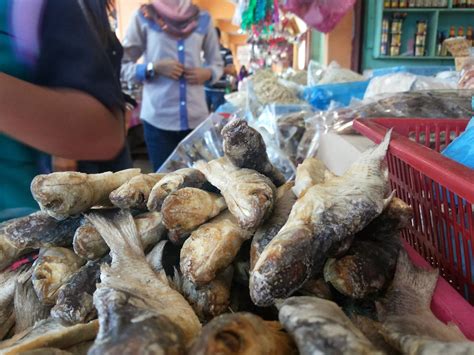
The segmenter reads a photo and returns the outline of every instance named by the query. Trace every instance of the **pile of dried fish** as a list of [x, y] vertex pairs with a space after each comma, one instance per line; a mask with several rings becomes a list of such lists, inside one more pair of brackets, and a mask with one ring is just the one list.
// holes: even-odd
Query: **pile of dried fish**
[[[401, 247], [399, 232], [411, 223], [412, 210], [388, 190], [384, 159], [391, 134], [379, 146], [364, 153], [343, 176], [336, 177], [317, 159], [307, 159], [298, 167], [295, 181], [285, 181], [282, 174], [269, 162], [262, 136], [243, 121], [235, 120], [223, 129], [223, 157], [167, 174], [141, 174], [138, 170], [92, 175], [73, 173], [58, 173], [37, 177], [32, 184], [32, 193], [43, 211], [0, 225], [0, 321], [0, 354], [114, 354], [122, 352], [128, 354], [362, 354], [404, 353], [411, 354], [473, 354], [474, 347], [456, 327], [443, 325], [430, 311], [429, 304], [439, 274], [416, 269]], [[16, 261], [25, 255], [39, 250], [36, 261]]]

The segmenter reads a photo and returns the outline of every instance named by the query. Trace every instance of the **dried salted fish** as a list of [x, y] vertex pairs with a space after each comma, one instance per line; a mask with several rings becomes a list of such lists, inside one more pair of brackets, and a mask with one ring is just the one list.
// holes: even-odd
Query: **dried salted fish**
[[277, 189], [276, 199], [272, 214], [257, 230], [253, 238], [250, 253], [250, 264], [252, 269], [253, 267], [265, 248], [276, 235], [287, 221], [292, 208], [297, 199], [295, 195], [292, 191], [294, 184], [293, 182], [288, 182]]
[[50, 314], [51, 306], [45, 305], [39, 300], [34, 289], [31, 277], [32, 277], [32, 270], [29, 270], [29, 272], [24, 274], [19, 277], [16, 286], [14, 300], [14, 309], [16, 322], [15, 325], [15, 334], [20, 333], [33, 326], [39, 321], [49, 318]]
[[56, 248], [49, 248], [41, 249], [38, 258], [33, 265], [33, 273], [32, 280], [35, 291], [40, 301], [46, 304], [55, 305], [59, 290], [68, 280], [85, 262], [83, 259], [78, 256], [71, 250], [64, 248], [54, 247]]
[[296, 202], [286, 223], [275, 238], [269, 243], [256, 263], [251, 275], [250, 284], [250, 292], [253, 300], [257, 305], [264, 306], [272, 304], [276, 298], [285, 298], [300, 288], [309, 278], [322, 272], [326, 260], [340, 252], [341, 247], [347, 248], [347, 240], [365, 227], [382, 212], [391, 199], [384, 200], [384, 194], [387, 189], [386, 167], [382, 164], [391, 137], [388, 133], [381, 145], [364, 153], [343, 176], [331, 179], [323, 184], [313, 186]]
[[5, 227], [10, 223], [17, 220], [15, 219], [0, 224], [0, 271], [4, 270], [22, 256], [32, 251], [31, 249], [22, 249], [18, 248], [12, 243], [4, 232]]
[[[108, 244], [111, 250], [112, 261], [111, 265], [103, 264], [101, 268], [101, 282], [94, 294], [94, 304], [98, 312], [100, 323], [100, 332], [90, 353], [115, 353], [117, 344], [128, 347], [132, 352], [141, 351], [175, 351], [179, 353], [183, 346], [190, 343], [200, 331], [201, 326], [195, 313], [182, 295], [169, 286], [167, 277], [163, 273], [157, 274], [146, 260], [131, 213], [124, 210], [119, 212], [112, 218], [105, 218], [101, 215], [92, 213], [87, 217], [94, 225]], [[144, 341], [143, 334], [149, 340]]]
[[352, 322], [366, 337], [374, 346], [382, 352], [387, 355], [397, 355], [401, 353], [392, 346], [386, 342], [384, 338], [381, 333], [382, 324], [376, 320], [363, 315], [355, 314], [348, 314], [348, 315]]
[[1, 225], [0, 230], [0, 235], [4, 235], [16, 248], [23, 249], [37, 249], [45, 247], [66, 247], [71, 245], [75, 231], [80, 226], [82, 218], [69, 218], [59, 221], [51, 217], [45, 212], [39, 211], [27, 216], [10, 221]]
[[[75, 253], [83, 258], [90, 260], [98, 260], [109, 252], [109, 248], [95, 227], [90, 223], [86, 221], [82, 226], [78, 228], [74, 236], [73, 246]], [[147, 212], [134, 217], [134, 220], [137, 227], [142, 246], [146, 250], [156, 244], [163, 236], [165, 232], [165, 228], [162, 222], [162, 215], [158, 212]]]
[[236, 167], [250, 169], [254, 170], [270, 178], [275, 185], [280, 186], [286, 182], [284, 175], [274, 166], [271, 163], [268, 157], [265, 143], [260, 133], [256, 130], [248, 125], [247, 121], [240, 119], [235, 119], [227, 124], [222, 130], [223, 142], [223, 148], [226, 156]]
[[98, 174], [88, 174], [77, 172], [58, 172], [47, 175], [39, 175], [34, 178], [31, 185], [31, 191], [35, 199], [43, 210], [56, 219], [64, 219], [72, 215], [76, 215], [86, 211], [95, 206], [110, 204], [109, 197], [110, 193], [140, 173], [140, 169], [129, 169], [115, 173], [109, 172]]
[[163, 203], [167, 196], [176, 191], [182, 188], [188, 187], [201, 188], [208, 182], [205, 177], [199, 170], [191, 168], [184, 168], [168, 174], [164, 177], [155, 185], [150, 193], [147, 206], [150, 211], [160, 211]]
[[146, 210], [148, 199], [153, 187], [166, 175], [153, 173], [151, 174], [142, 174], [135, 176], [117, 189], [111, 192], [109, 198], [113, 205], [122, 209], [133, 209]]
[[109, 263], [111, 259], [110, 256], [106, 256], [98, 261], [90, 261], [75, 273], [71, 277], [59, 291], [56, 304], [51, 311], [51, 316], [66, 323], [71, 324], [83, 323], [94, 318], [96, 314], [93, 302], [93, 294], [96, 289], [96, 285], [100, 280], [100, 266], [104, 263]]
[[39, 348], [41, 349], [30, 350], [22, 352], [21, 351], [21, 355], [72, 355], [72, 353], [70, 352], [55, 348]]
[[333, 293], [329, 284], [322, 278], [312, 278], [305, 283], [299, 291], [302, 295], [307, 296], [313, 296], [329, 300], [333, 300]]
[[[233, 274], [233, 267], [229, 266], [207, 285], [199, 286], [196, 285], [181, 275], [178, 270], [174, 269], [175, 274], [173, 280], [173, 287], [183, 294], [186, 299], [190, 304], [201, 321], [206, 322], [219, 315], [225, 313], [228, 309], [230, 302], [230, 296]], [[162, 241], [148, 254], [146, 258], [155, 272], [160, 273], [164, 271], [163, 262], [163, 252], [167, 241]]]
[[200, 355], [213, 354], [227, 354], [252, 355], [256, 354], [265, 355], [280, 355], [297, 354], [294, 342], [289, 335], [282, 331], [282, 327], [278, 322], [270, 321], [265, 321], [261, 318], [251, 313], [236, 313], [232, 314], [226, 314], [215, 318], [204, 327], [202, 333], [190, 350], [190, 354]]
[[0, 343], [0, 353], [3, 355], [8, 355], [21, 354], [26, 351], [44, 348], [45, 347], [52, 347], [61, 349], [70, 347], [80, 343], [94, 339], [98, 331], [98, 321], [93, 321], [86, 324], [80, 324], [73, 326], [66, 326], [55, 320], [50, 318], [36, 323], [34, 327], [28, 329], [23, 332], [16, 335], [10, 339]]
[[412, 209], [398, 198], [394, 198], [380, 216], [375, 219], [363, 230], [356, 235], [353, 243], [345, 256], [339, 259], [331, 259], [327, 261], [324, 270], [324, 277], [326, 281], [331, 283], [340, 293], [353, 298], [362, 299], [386, 288], [393, 278], [398, 255], [401, 245], [399, 236], [400, 230], [410, 225], [410, 221], [412, 217]]
[[296, 342], [301, 355], [324, 354], [381, 354], [360, 331], [356, 328], [338, 305], [334, 302], [314, 297], [293, 297], [284, 301], [280, 308], [279, 317], [281, 323], [284, 327], [292, 336]]
[[330, 177], [331, 177], [331, 173], [327, 169], [324, 163], [320, 160], [316, 158], [308, 158], [303, 161], [303, 163], [299, 164], [296, 170], [295, 184], [293, 190], [293, 191], [298, 198], [302, 197], [308, 189], [317, 184], [321, 184]]
[[377, 306], [378, 317], [383, 325], [381, 332], [387, 341], [399, 350], [406, 354], [474, 354], [474, 342], [469, 342], [455, 325], [446, 325], [435, 317], [430, 308], [431, 301], [438, 278], [438, 270], [423, 270], [413, 265], [405, 250], [401, 250], [398, 259], [394, 280], [392, 285], [385, 297]]
[[219, 189], [227, 204], [229, 210], [237, 219], [241, 227], [251, 229], [259, 226], [270, 216], [276, 196], [276, 189], [272, 182], [265, 176], [253, 170], [247, 169], [239, 169], [232, 164], [229, 159], [224, 157], [207, 163], [202, 161], [196, 163], [195, 166], [203, 172], [209, 182], [214, 186]]
[[165, 200], [162, 206], [161, 211], [163, 218], [163, 222], [165, 226], [169, 231], [168, 236], [171, 241], [177, 244], [182, 244], [189, 235], [193, 231], [198, 227], [211, 219], [227, 208], [224, 198], [219, 195], [195, 188], [183, 188], [169, 195]]
[[14, 324], [14, 304], [15, 290], [17, 285], [17, 281], [29, 273], [30, 265], [25, 265], [15, 271], [7, 270], [0, 272], [0, 340], [4, 338], [10, 330]]
[[234, 260], [243, 243], [251, 237], [252, 232], [241, 228], [234, 217], [229, 211], [225, 211], [220, 215], [197, 229], [186, 241], [181, 249], [180, 264], [180, 268], [185, 278], [190, 280], [197, 285], [203, 285], [208, 283], [215, 279], [217, 274], [227, 268]]

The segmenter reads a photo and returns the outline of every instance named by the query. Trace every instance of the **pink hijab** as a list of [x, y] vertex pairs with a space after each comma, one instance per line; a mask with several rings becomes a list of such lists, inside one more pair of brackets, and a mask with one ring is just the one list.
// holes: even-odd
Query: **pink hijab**
[[166, 32], [177, 37], [186, 37], [195, 30], [198, 24], [199, 8], [191, 2], [193, 0], [152, 0], [151, 2], [153, 7], [157, 14], [158, 19], [157, 20]]

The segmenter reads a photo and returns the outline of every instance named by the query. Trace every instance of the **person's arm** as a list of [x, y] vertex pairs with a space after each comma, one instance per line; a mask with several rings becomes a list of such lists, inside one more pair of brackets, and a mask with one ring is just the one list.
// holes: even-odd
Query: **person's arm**
[[28, 83], [0, 72], [0, 131], [36, 148], [51, 154], [67, 158], [80, 160], [97, 159], [110, 159], [118, 153], [124, 142], [124, 130], [121, 110], [117, 109], [115, 113], [112, 112], [100, 102], [89, 94], [77, 90], [51, 89]]

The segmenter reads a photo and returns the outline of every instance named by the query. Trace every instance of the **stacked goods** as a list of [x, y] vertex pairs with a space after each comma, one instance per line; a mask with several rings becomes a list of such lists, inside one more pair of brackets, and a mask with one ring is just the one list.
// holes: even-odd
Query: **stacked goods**
[[[390, 137], [389, 133], [382, 144], [364, 153], [342, 177], [333, 176], [318, 159], [308, 159], [298, 167], [295, 181], [286, 181], [269, 160], [260, 134], [241, 120], [229, 122], [223, 132], [223, 157], [164, 175], [144, 175], [136, 170], [95, 175], [65, 172], [36, 177], [32, 184], [32, 192], [43, 211], [0, 225], [1, 266], [5, 269], [0, 275], [0, 354], [117, 354], [300, 354], [473, 353], [474, 347], [455, 326], [446, 326], [435, 318], [428, 308], [439, 273], [420, 270], [413, 266], [400, 244], [399, 231], [411, 223], [412, 210], [388, 190], [384, 160]], [[40, 249], [35, 262], [15, 262], [24, 255]]]

